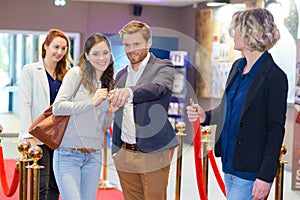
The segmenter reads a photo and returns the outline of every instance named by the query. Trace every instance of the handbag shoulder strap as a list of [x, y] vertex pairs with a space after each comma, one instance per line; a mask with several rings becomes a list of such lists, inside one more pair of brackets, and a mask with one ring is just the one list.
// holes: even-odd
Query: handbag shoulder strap
[[72, 96], [74, 98], [76, 96], [77, 92], [79, 89], [80, 85], [81, 85], [83, 80], [81, 79], [79, 83]]

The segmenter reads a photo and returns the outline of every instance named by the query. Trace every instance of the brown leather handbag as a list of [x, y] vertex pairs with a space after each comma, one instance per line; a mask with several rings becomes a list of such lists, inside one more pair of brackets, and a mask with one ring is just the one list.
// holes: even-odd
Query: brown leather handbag
[[[63, 137], [67, 126], [69, 121], [70, 116], [69, 115], [65, 116], [54, 116], [52, 112], [52, 105], [50, 105], [32, 124], [29, 129], [29, 133], [36, 138], [52, 149], [54, 150], [54, 149], [58, 148], [61, 143]], [[82, 79], [74, 92], [72, 96], [75, 97], [76, 94], [81, 84]]]
[[300, 123], [300, 112], [299, 110], [296, 118], [296, 122], [299, 123]]

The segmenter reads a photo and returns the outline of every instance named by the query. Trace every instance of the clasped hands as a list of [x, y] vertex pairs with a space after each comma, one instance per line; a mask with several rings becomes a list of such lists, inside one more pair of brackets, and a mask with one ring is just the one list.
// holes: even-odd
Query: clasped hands
[[129, 89], [125, 88], [119, 89], [115, 89], [108, 92], [107, 88], [100, 88], [102, 89], [97, 89], [95, 93], [93, 98], [93, 102], [94, 106], [98, 106], [102, 101], [106, 99], [109, 101], [110, 105], [108, 112], [110, 113], [114, 113], [116, 111], [125, 104], [130, 96], [130, 94]]

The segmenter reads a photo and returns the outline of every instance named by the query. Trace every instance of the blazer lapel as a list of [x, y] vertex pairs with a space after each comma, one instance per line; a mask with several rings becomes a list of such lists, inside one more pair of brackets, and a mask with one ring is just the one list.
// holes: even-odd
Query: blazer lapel
[[265, 81], [267, 77], [268, 72], [272, 66], [274, 62], [269, 55], [264, 59], [264, 60], [261, 65], [261, 66], [256, 73], [256, 74], [253, 80], [245, 97], [245, 100], [243, 106], [241, 116], [246, 111], [255, 98], [257, 93], [261, 88]]
[[[137, 82], [136, 85], [140, 85], [144, 79], [144, 78], [142, 77], [150, 75], [148, 74], [151, 73], [151, 68], [153, 64], [156, 60], [156, 57], [152, 54], [150, 54], [150, 57], [148, 62], [141, 76]], [[123, 70], [118, 73], [121, 73], [117, 76], [119, 77], [117, 83], [116, 82], [116, 87], [122, 88], [125, 87], [127, 77], [128, 73], [128, 66], [125, 67], [127, 68], [121, 69]]]
[[156, 60], [156, 57], [151, 53], [150, 52], [150, 57], [148, 62], [145, 67], [145, 68], [142, 74], [138, 80], [136, 84], [137, 85], [139, 85], [143, 83], [141, 82], [145, 79], [142, 77], [147, 76], [151, 73], [151, 71], [152, 67]]
[[[45, 68], [44, 67], [42, 62], [38, 62], [37, 68], [38, 76], [39, 80], [40, 78], [40, 83], [42, 83], [42, 87], [44, 91], [44, 92], [47, 96], [46, 98], [48, 99], [49, 105], [50, 103], [50, 90], [49, 86], [48, 79]], [[39, 92], [42, 93], [42, 91]]]
[[120, 74], [118, 79], [116, 85], [117, 88], [121, 88], [125, 87], [127, 76], [128, 74], [127, 69], [128, 71], [128, 66], [126, 66], [121, 72], [120, 70]]
[[238, 73], [237, 64], [238, 66], [239, 61], [240, 60], [236, 61], [233, 65], [231, 72], [229, 74], [228, 79], [226, 83], [225, 90], [227, 90], [233, 82], [234, 81], [236, 76]]

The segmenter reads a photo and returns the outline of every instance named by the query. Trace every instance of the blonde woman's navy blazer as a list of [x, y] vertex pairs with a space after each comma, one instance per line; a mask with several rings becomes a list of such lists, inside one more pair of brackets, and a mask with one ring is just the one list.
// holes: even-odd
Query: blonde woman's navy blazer
[[[279, 157], [285, 131], [285, 126], [287, 103], [288, 82], [286, 75], [276, 64], [273, 60], [269, 52], [257, 72], [246, 94], [242, 109], [238, 133], [236, 140], [233, 158], [233, 169], [245, 172], [258, 172], [258, 178], [268, 182], [272, 182], [279, 166]], [[224, 122], [224, 112], [226, 105], [226, 100], [224, 95], [219, 106], [214, 109], [207, 112], [207, 124], [202, 125], [217, 124], [214, 150], [217, 157], [221, 156], [222, 136], [222, 125]], [[238, 59], [233, 65], [228, 77], [225, 91], [230, 87], [237, 75], [237, 64], [239, 61]]]

